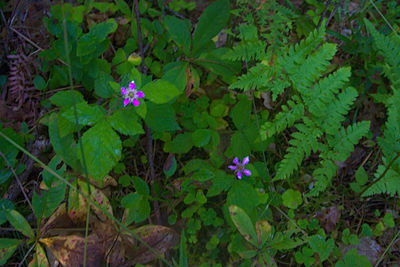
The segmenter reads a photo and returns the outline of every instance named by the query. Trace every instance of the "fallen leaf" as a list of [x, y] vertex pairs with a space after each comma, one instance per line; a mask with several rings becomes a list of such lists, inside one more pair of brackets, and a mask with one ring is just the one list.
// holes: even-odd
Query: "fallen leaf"
[[336, 227], [337, 222], [338, 223], [341, 216], [340, 212], [335, 205], [332, 207], [316, 213], [316, 216], [318, 219], [323, 228], [329, 233], [333, 231]]

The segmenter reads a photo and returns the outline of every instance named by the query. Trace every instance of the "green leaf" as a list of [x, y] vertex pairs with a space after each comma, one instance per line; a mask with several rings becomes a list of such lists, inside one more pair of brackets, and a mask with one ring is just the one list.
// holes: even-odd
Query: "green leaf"
[[208, 144], [210, 140], [211, 136], [211, 130], [207, 129], [198, 129], [192, 133], [192, 138], [194, 145], [198, 147], [202, 147]]
[[126, 56], [125, 51], [121, 48], [119, 48], [116, 53], [112, 61], [113, 66], [114, 65], [117, 65], [125, 61], [126, 60]]
[[136, 135], [143, 134], [144, 132], [142, 125], [138, 121], [138, 117], [136, 114], [135, 107], [128, 107], [121, 110], [116, 111], [112, 116], [107, 118], [107, 120], [115, 130], [116, 130], [122, 134], [127, 135]]
[[207, 201], [207, 199], [204, 194], [202, 190], [198, 190], [196, 194], [196, 201], [200, 204], [205, 204]]
[[121, 205], [127, 209], [126, 212], [126, 219], [124, 223], [128, 225], [133, 222], [138, 223], [146, 219], [150, 215], [150, 211], [151, 211], [149, 202], [146, 196], [140, 195], [136, 193], [131, 193], [127, 195], [121, 200]]
[[2, 265], [6, 264], [7, 260], [12, 256], [14, 252], [21, 243], [22, 245], [23, 241], [21, 240], [5, 238], [0, 238], [0, 265]]
[[7, 199], [1, 198], [0, 201], [0, 225], [1, 225], [7, 221], [7, 219], [5, 215], [5, 211], [8, 210], [13, 210], [15, 207], [13, 203]]
[[240, 180], [236, 180], [233, 184], [228, 193], [227, 200], [227, 204], [230, 205], [234, 205], [239, 207], [251, 214], [257, 205], [258, 203], [258, 199], [257, 194], [254, 188], [248, 183], [244, 181]]
[[149, 187], [145, 181], [140, 178], [136, 176], [133, 177], [133, 182], [136, 192], [141, 195], [149, 195], [150, 193]]
[[242, 132], [237, 131], [232, 135], [231, 142], [231, 146], [235, 156], [240, 157], [238, 158], [243, 158], [250, 155], [251, 152], [250, 145], [247, 138], [246, 137]]
[[49, 121], [49, 135], [51, 143], [57, 155], [61, 157], [63, 161], [69, 165], [76, 170], [80, 167], [79, 162], [76, 157], [78, 149], [77, 145], [74, 140], [72, 134], [69, 134], [63, 137], [60, 136], [59, 126], [58, 125], [57, 114], [51, 114]]
[[230, 205], [229, 210], [231, 218], [235, 225], [238, 230], [245, 239], [254, 245], [257, 246], [257, 235], [253, 224], [251, 220], [244, 210], [239, 207], [234, 205]]
[[33, 196], [32, 203], [34, 213], [38, 221], [39, 222], [48, 217], [56, 210], [60, 203], [65, 199], [65, 193], [66, 185], [62, 183], [52, 187], [48, 190], [41, 191], [41, 195], [38, 195], [35, 191]]
[[38, 75], [35, 75], [34, 82], [33, 80], [34, 84], [35, 87], [37, 88], [35, 89], [42, 90], [46, 89], [47, 85], [47, 83], [42, 76]]
[[284, 192], [282, 196], [283, 202], [283, 204], [287, 207], [292, 209], [296, 209], [299, 205], [301, 205], [303, 200], [302, 199], [301, 194], [300, 192], [296, 190], [296, 191], [292, 189], [288, 189], [288, 190]]
[[110, 82], [114, 81], [113, 77], [109, 74], [106, 73], [102, 71], [100, 71], [98, 76], [95, 81], [95, 87], [94, 85], [95, 92], [98, 96], [103, 98], [107, 98], [111, 97], [113, 93], [113, 89], [110, 84]]
[[[59, 155], [55, 155], [51, 160], [49, 164], [48, 165], [49, 168], [58, 174], [58, 175], [63, 176], [64, 172], [65, 172], [66, 168], [65, 164], [62, 164], [60, 168], [57, 168], [61, 162], [61, 158]], [[44, 182], [47, 187], [50, 188], [52, 185], [55, 178], [53, 175], [44, 169], [43, 170], [41, 173]]]
[[183, 50], [186, 55], [189, 55], [190, 51], [191, 40], [191, 36], [190, 32], [191, 26], [190, 22], [187, 20], [181, 20], [173, 16], [168, 16], [164, 17], [164, 22], [171, 37], [179, 46], [183, 47]]
[[[82, 137], [83, 148], [87, 167], [89, 174], [96, 179], [100, 179], [107, 175], [118, 162], [121, 156], [122, 144], [119, 137], [107, 122], [102, 121], [84, 133]], [[78, 157], [82, 162], [82, 156], [79, 150]]]
[[187, 62], [178, 61], [176, 62], [172, 62], [166, 65], [163, 70], [164, 74], [161, 79], [168, 81], [174, 85], [175, 85], [178, 90], [182, 93], [186, 89], [187, 81], [187, 69], [189, 65]]
[[340, 260], [336, 263], [335, 267], [349, 267], [347, 266], [356, 267], [372, 267], [371, 263], [365, 255], [358, 255], [357, 249], [355, 248], [353, 248], [346, 253], [343, 259], [344, 260]]
[[186, 132], [182, 134], [178, 134], [170, 143], [166, 143], [165, 147], [165, 151], [172, 153], [182, 154], [185, 153], [189, 152], [192, 147], [193, 147], [192, 135], [193, 134]]
[[227, 174], [222, 175], [218, 175], [218, 173], [212, 180], [212, 184], [208, 191], [207, 192], [207, 197], [212, 197], [217, 195], [221, 193], [222, 191], [226, 191], [231, 187], [235, 180], [234, 179], [231, 175], [225, 175]]
[[[101, 109], [96, 106], [92, 106], [88, 105], [85, 101], [80, 103], [76, 104], [76, 108], [78, 119], [78, 123], [81, 125], [93, 125], [104, 117], [104, 114]], [[74, 108], [73, 106], [61, 114], [66, 119], [72, 123], [76, 123], [76, 120]]]
[[334, 241], [331, 237], [329, 240], [325, 241], [323, 237], [319, 235], [315, 235], [310, 238], [309, 244], [312, 249], [316, 252], [319, 253], [321, 262], [325, 261], [328, 258], [335, 246]]
[[32, 238], [34, 238], [34, 233], [31, 227], [24, 217], [18, 212], [14, 210], [6, 210], [5, 213], [6, 218], [15, 229], [21, 232], [26, 236]]
[[245, 128], [248, 123], [249, 123], [251, 114], [251, 103], [248, 99], [246, 95], [245, 97], [241, 98], [240, 99], [238, 103], [232, 108], [230, 115], [237, 129], [241, 129]]
[[195, 31], [193, 41], [193, 51], [195, 54], [215, 36], [223, 29], [228, 21], [230, 12], [230, 2], [227, 0], [218, 0], [213, 3], [205, 9], [200, 18]]
[[165, 80], [160, 79], [160, 80], [153, 81], [145, 85], [142, 89], [142, 90], [145, 95], [145, 97], [151, 101], [156, 104], [164, 104], [175, 98], [177, 96], [181, 94], [177, 88], [172, 84], [169, 82]]
[[271, 234], [271, 225], [266, 220], [256, 221], [256, 230], [258, 243], [260, 247], [264, 247], [263, 246], [268, 239], [270, 238]]
[[84, 102], [84, 98], [82, 94], [78, 91], [74, 90], [70, 90], [66, 91], [62, 91], [58, 92], [51, 97], [49, 99], [52, 104], [57, 106], [64, 107], [64, 108], [73, 106], [75, 101], [75, 105], [79, 103]]
[[179, 125], [177, 124], [175, 116], [175, 112], [171, 105], [166, 104], [160, 105], [152, 104], [151, 102], [147, 102], [147, 111], [145, 121], [150, 128], [154, 131], [158, 132], [171, 131], [175, 131], [180, 129]]
[[132, 15], [132, 13], [131, 9], [127, 3], [123, 0], [116, 0], [116, 4], [119, 10], [125, 15], [129, 17], [133, 16]]
[[176, 171], [177, 167], [177, 162], [175, 156], [172, 154], [170, 154], [165, 162], [163, 167], [163, 171], [165, 175], [167, 178], [172, 176]]

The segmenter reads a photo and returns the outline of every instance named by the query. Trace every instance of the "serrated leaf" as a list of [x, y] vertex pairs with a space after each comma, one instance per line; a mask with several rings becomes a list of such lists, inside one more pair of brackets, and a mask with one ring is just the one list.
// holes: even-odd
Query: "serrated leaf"
[[109, 83], [114, 81], [113, 77], [109, 74], [102, 71], [100, 71], [98, 76], [95, 81], [95, 85], [94, 86], [95, 92], [98, 96], [103, 98], [107, 98], [111, 97], [113, 93], [113, 89]]
[[14, 210], [6, 210], [5, 213], [5, 215], [7, 219], [14, 228], [22, 233], [26, 236], [32, 238], [34, 238], [34, 233], [31, 227], [24, 217], [18, 212]]
[[142, 89], [142, 90], [145, 95], [146, 99], [148, 99], [154, 103], [157, 104], [163, 104], [167, 103], [171, 100], [182, 93], [172, 84], [169, 82], [165, 80], [160, 79], [160, 80], [153, 81], [145, 85]]
[[[85, 102], [81, 102], [77, 104], [76, 105], [76, 110], [78, 119], [78, 123], [81, 125], [93, 125], [104, 117], [104, 115], [101, 109], [94, 106], [89, 105]], [[71, 106], [71, 107], [60, 115], [72, 123], [76, 123], [75, 111], [73, 106]]]
[[250, 218], [246, 213], [244, 210], [239, 207], [234, 205], [230, 205], [229, 210], [231, 218], [235, 225], [238, 230], [245, 239], [254, 245], [257, 246], [257, 235], [253, 224]]
[[70, 107], [74, 105], [74, 103], [77, 104], [83, 102], [84, 102], [84, 98], [82, 94], [78, 91], [74, 90], [70, 90], [66, 91], [62, 91], [58, 92], [49, 98], [50, 102], [54, 105], [66, 108], [66, 107]]
[[[83, 147], [87, 168], [90, 175], [96, 179], [101, 179], [109, 173], [118, 162], [121, 156], [122, 144], [119, 137], [107, 122], [103, 121], [91, 128], [82, 135], [82, 139]], [[79, 150], [78, 157], [82, 162], [82, 156]]]
[[121, 110], [116, 111], [111, 117], [107, 118], [107, 120], [115, 130], [116, 130], [122, 134], [129, 135], [136, 135], [143, 134], [144, 132], [142, 125], [138, 121], [138, 117], [136, 114], [135, 107], [128, 107]]
[[193, 43], [193, 50], [195, 54], [211, 40], [215, 36], [223, 29], [228, 21], [230, 12], [230, 2], [227, 0], [218, 0], [213, 3], [206, 8], [200, 17], [194, 34]]

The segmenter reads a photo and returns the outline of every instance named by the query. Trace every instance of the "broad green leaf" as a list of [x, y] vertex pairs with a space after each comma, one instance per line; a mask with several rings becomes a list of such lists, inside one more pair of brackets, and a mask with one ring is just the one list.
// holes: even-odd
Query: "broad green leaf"
[[235, 180], [234, 179], [231, 175], [221, 174], [217, 175], [212, 180], [212, 184], [208, 191], [207, 192], [207, 197], [211, 197], [215, 196], [219, 194], [223, 191], [226, 191], [231, 187]]
[[[122, 144], [119, 137], [107, 122], [103, 121], [91, 128], [83, 134], [82, 139], [84, 153], [85, 159], [89, 174], [96, 179], [101, 179], [111, 171], [113, 167], [117, 164], [121, 156]], [[82, 156], [79, 150], [78, 157], [82, 162]]]
[[22, 244], [24, 242], [21, 240], [5, 238], [0, 238], [0, 265], [2, 265], [6, 264], [7, 260], [11, 257], [16, 249], [17, 249], [18, 245]]
[[141, 195], [149, 195], [150, 193], [149, 187], [146, 182], [142, 179], [134, 175], [133, 180], [134, 187], [137, 193]]
[[251, 151], [249, 142], [246, 136], [241, 132], [238, 131], [234, 133], [231, 138], [231, 146], [235, 156], [240, 157], [238, 158], [243, 158], [247, 156], [249, 156]]
[[79, 163], [76, 157], [78, 148], [75, 142], [72, 134], [68, 134], [67, 136], [61, 137], [60, 134], [58, 125], [57, 114], [52, 114], [49, 120], [49, 135], [51, 143], [57, 155], [61, 157], [63, 161], [69, 165], [76, 170], [80, 167]]
[[121, 48], [119, 48], [116, 53], [112, 61], [112, 64], [115, 65], [119, 64], [125, 61], [126, 60], [126, 56], [125, 51]]
[[309, 244], [310, 246], [314, 251], [315, 252], [319, 253], [321, 262], [325, 261], [327, 259], [334, 248], [335, 247], [334, 240], [331, 238], [326, 241], [325, 242], [325, 238], [319, 235], [315, 235], [310, 238]]
[[190, 52], [191, 36], [190, 32], [191, 26], [190, 22], [187, 20], [181, 20], [174, 16], [168, 16], [164, 17], [164, 22], [171, 37], [179, 46], [183, 47], [183, 50], [187, 56]]
[[66, 108], [66, 107], [70, 107], [74, 105], [74, 101], [76, 105], [77, 104], [83, 102], [84, 102], [84, 98], [82, 94], [78, 91], [74, 90], [69, 90], [65, 91], [62, 91], [58, 92], [49, 98], [50, 102], [54, 105]]
[[65, 196], [65, 192], [66, 186], [64, 183], [60, 183], [59, 185], [53, 186], [48, 190], [43, 190], [39, 195], [35, 191], [33, 197], [32, 202], [34, 213], [38, 222], [39, 222], [48, 217], [56, 210], [60, 203], [64, 200]]
[[[85, 102], [81, 102], [76, 105], [76, 110], [78, 119], [78, 123], [81, 125], [93, 125], [104, 117], [104, 114], [100, 106], [93, 106], [89, 105]], [[75, 111], [73, 106], [61, 114], [66, 119], [72, 123], [76, 123]]]
[[108, 98], [112, 96], [113, 92], [113, 88], [110, 86], [110, 82], [114, 80], [112, 76], [102, 71], [100, 71], [98, 76], [95, 81], [95, 85], [94, 90], [95, 88], [95, 93], [100, 97], [104, 98]]
[[[59, 155], [55, 155], [51, 160], [48, 165], [49, 168], [58, 174], [58, 175], [63, 176], [64, 173], [66, 169], [66, 165], [64, 164], [62, 164], [60, 168], [56, 168], [60, 165], [61, 161], [61, 157]], [[51, 187], [53, 182], [55, 178], [53, 175], [44, 169], [43, 170], [41, 173], [45, 184], [49, 189]]]
[[238, 230], [246, 240], [252, 243], [253, 245], [257, 246], [257, 235], [253, 224], [251, 220], [244, 210], [239, 207], [234, 205], [230, 205], [229, 210], [231, 218]]
[[177, 61], [178, 62], [173, 62], [169, 63], [165, 66], [163, 70], [164, 74], [161, 79], [168, 81], [174, 85], [175, 85], [177, 89], [181, 92], [184, 92], [186, 88], [188, 76], [187, 78], [187, 69], [189, 65], [187, 62]]
[[131, 9], [127, 3], [123, 0], [116, 0], [116, 4], [119, 10], [125, 15], [129, 17], [133, 16], [132, 15], [132, 13]]
[[229, 205], [233, 205], [238, 206], [244, 210], [249, 214], [251, 215], [258, 203], [258, 199], [257, 194], [254, 188], [248, 183], [242, 180], [241, 181], [237, 180], [233, 183], [233, 184], [228, 193], [227, 200], [227, 204]]
[[1, 225], [7, 221], [7, 219], [5, 215], [5, 211], [8, 210], [13, 210], [15, 207], [13, 203], [10, 200], [2, 198], [0, 200], [0, 225]]
[[251, 101], [249, 101], [246, 95], [245, 97], [241, 97], [237, 104], [232, 108], [230, 115], [237, 129], [241, 129], [245, 128], [248, 123], [249, 123], [251, 114]]
[[202, 147], [208, 144], [210, 140], [211, 136], [211, 130], [207, 129], [198, 129], [192, 133], [192, 138], [194, 145], [198, 147]]
[[94, 37], [98, 40], [101, 40], [106, 39], [107, 35], [113, 32], [117, 29], [118, 25], [115, 20], [116, 19], [108, 19], [107, 21], [96, 24], [90, 29], [89, 34]]
[[192, 135], [191, 133], [186, 132], [182, 134], [178, 134], [172, 141], [173, 142], [166, 143], [165, 147], [165, 151], [172, 153], [182, 154], [185, 153], [189, 152], [193, 146]]
[[107, 118], [107, 120], [115, 130], [116, 130], [122, 134], [129, 135], [136, 135], [143, 134], [144, 132], [142, 125], [138, 121], [139, 118], [136, 114], [135, 107], [130, 106], [126, 108], [116, 111], [112, 116]]
[[146, 99], [148, 99], [154, 103], [157, 104], [164, 104], [175, 98], [177, 96], [181, 94], [175, 86], [169, 82], [165, 80], [160, 79], [160, 80], [153, 81], [145, 85], [142, 89], [142, 90], [145, 95]]
[[15, 210], [6, 210], [5, 213], [6, 218], [15, 229], [21, 232], [26, 236], [32, 238], [34, 237], [34, 233], [31, 227], [24, 217], [18, 212]]
[[150, 128], [154, 131], [158, 132], [171, 131], [175, 131], [180, 129], [180, 128], [176, 121], [174, 108], [167, 104], [159, 105], [147, 102], [147, 109], [145, 121]]
[[199, 65], [200, 65], [209, 70], [213, 73], [222, 76], [226, 81], [231, 83], [237, 80], [235, 76], [240, 70], [241, 66], [238, 62], [234, 62], [223, 59], [223, 57], [229, 50], [226, 48], [219, 48], [217, 49], [213, 49], [207, 53], [201, 54], [194, 62]]
[[140, 195], [136, 193], [131, 193], [127, 195], [121, 200], [121, 204], [125, 209], [126, 207], [125, 216], [124, 214], [125, 219], [124, 224], [128, 225], [134, 221], [136, 223], [140, 222], [146, 219], [150, 215], [150, 211], [151, 211], [149, 202], [146, 196]]
[[288, 190], [284, 192], [282, 196], [283, 202], [283, 204], [287, 207], [292, 209], [296, 209], [299, 205], [301, 205], [303, 201], [300, 192], [296, 190], [296, 191], [292, 189], [288, 189]]
[[356, 267], [372, 267], [371, 263], [365, 255], [359, 255], [356, 248], [353, 248], [346, 253], [343, 259], [344, 260], [340, 260], [336, 263], [335, 267], [349, 267], [347, 266]]
[[206, 44], [223, 29], [228, 21], [230, 12], [230, 2], [227, 0], [218, 0], [213, 3], [205, 9], [200, 18], [195, 31], [193, 41], [193, 50], [195, 54]]

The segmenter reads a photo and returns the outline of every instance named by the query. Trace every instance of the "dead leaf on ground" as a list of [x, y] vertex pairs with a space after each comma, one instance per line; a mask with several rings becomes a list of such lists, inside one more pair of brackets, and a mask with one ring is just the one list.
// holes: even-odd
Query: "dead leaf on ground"
[[316, 216], [318, 219], [323, 228], [329, 233], [333, 231], [336, 227], [337, 222], [338, 223], [341, 216], [340, 212], [335, 205], [332, 207], [316, 213]]

